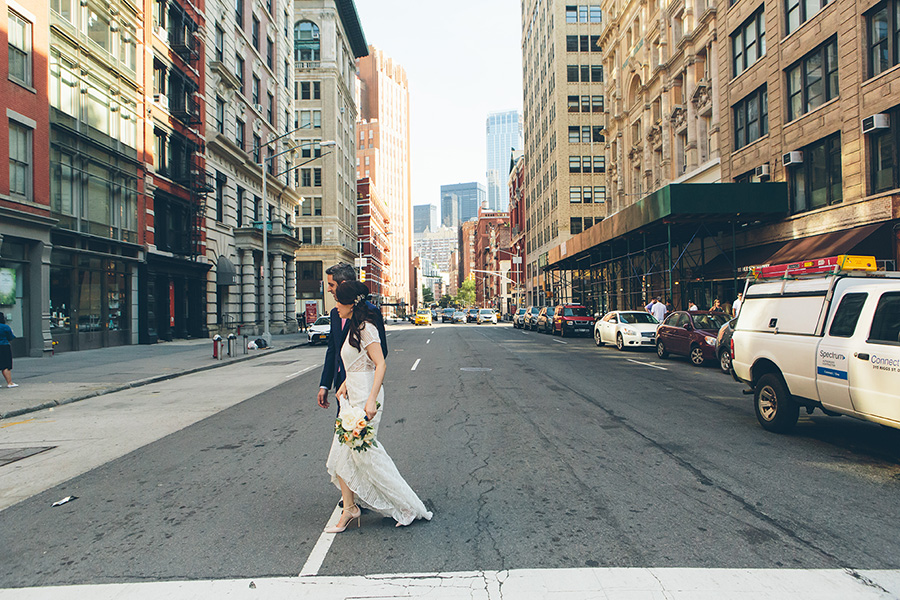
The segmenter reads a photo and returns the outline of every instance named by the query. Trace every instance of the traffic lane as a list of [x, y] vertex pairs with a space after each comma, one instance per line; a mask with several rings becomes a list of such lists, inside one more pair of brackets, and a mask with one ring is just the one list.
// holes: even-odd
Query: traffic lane
[[[303, 375], [0, 512], [0, 587], [42, 586], [156, 580], [233, 578], [266, 575], [296, 575], [301, 570], [340, 494], [329, 480], [324, 466], [333, 433], [334, 407], [323, 411], [315, 403], [319, 372]], [[52, 503], [71, 494], [79, 499], [53, 509]]]
[[[802, 541], [780, 536], [764, 517], [744, 510], [735, 498], [700, 476], [669, 450], [660, 447], [611, 410], [599, 410], [593, 399], [523, 363], [520, 354], [533, 353], [548, 361], [548, 352], [525, 340], [485, 330], [462, 330], [444, 344], [447, 360], [428, 371], [422, 368], [391, 377], [398, 404], [406, 407], [400, 419], [386, 412], [381, 437], [405, 478], [435, 512], [435, 520], [394, 531], [391, 522], [376, 515], [363, 516], [363, 528], [338, 536], [320, 572], [327, 575], [382, 572], [393, 569], [405, 572], [521, 568], [557, 568], [587, 566], [772, 566], [771, 553], [775, 550], [788, 565], [833, 566], [834, 562], [810, 550]], [[517, 368], [513, 377], [502, 377], [503, 367]], [[423, 385], [437, 393], [430, 398], [419, 391]], [[561, 368], [558, 356], [547, 368]]]
[[[752, 397], [741, 394], [742, 386], [719, 374], [715, 368], [698, 368], [687, 363], [665, 360], [656, 363], [673, 367], [668, 372], [646, 369], [629, 377], [604, 377], [605, 370], [621, 365], [623, 375], [629, 372], [618, 351], [585, 347], [579, 352], [567, 352], [562, 345], [542, 343], [543, 353], [566, 357], [547, 374], [583, 394], [604, 409], [624, 418], [628, 424], [672, 456], [676, 463], [697, 473], [699, 479], [719, 484], [745, 510], [773, 523], [783, 535], [805, 541], [820, 554], [861, 564], [879, 564], [892, 569], [897, 562], [897, 526], [883, 523], [883, 514], [890, 514], [900, 475], [898, 464], [898, 432], [856, 420], [816, 416], [803, 418], [795, 436], [776, 436], [759, 428], [752, 407]], [[603, 389], [626, 389], [627, 393], [609, 393], [597, 398], [592, 380], [584, 374], [594, 373], [593, 381], [612, 379]], [[866, 535], [847, 535], [850, 530], [864, 531]]]

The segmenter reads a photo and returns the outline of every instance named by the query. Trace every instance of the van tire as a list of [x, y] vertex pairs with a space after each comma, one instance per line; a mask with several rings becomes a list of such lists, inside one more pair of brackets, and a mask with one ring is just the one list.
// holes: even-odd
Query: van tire
[[757, 418], [761, 426], [768, 431], [776, 433], [789, 433], [795, 426], [799, 417], [800, 406], [791, 396], [781, 377], [775, 373], [767, 373], [760, 378], [755, 387], [754, 407]]

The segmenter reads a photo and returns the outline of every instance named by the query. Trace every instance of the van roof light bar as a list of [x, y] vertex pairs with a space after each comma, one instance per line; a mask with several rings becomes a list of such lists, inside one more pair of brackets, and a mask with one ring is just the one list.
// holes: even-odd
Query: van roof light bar
[[783, 264], [750, 268], [750, 278], [757, 279], [785, 278], [815, 274], [838, 273], [842, 271], [877, 271], [877, 266], [875, 256], [838, 255], [837, 256]]

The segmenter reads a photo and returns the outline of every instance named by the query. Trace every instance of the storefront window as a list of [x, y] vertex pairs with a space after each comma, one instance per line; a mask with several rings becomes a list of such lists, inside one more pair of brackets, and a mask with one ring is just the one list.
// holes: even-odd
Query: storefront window
[[[26, 294], [27, 286], [25, 280], [27, 262], [25, 263], [26, 249], [24, 244], [13, 242], [9, 237], [2, 241], [2, 250], [0, 250], [0, 291], [0, 311], [6, 316], [7, 322], [17, 337], [22, 338], [26, 337], [28, 333], [25, 329], [28, 318], [28, 299]], [[25, 340], [18, 342], [13, 341], [15, 345], [23, 344]], [[13, 351], [18, 351], [14, 346]]]
[[78, 331], [82, 333], [100, 331], [102, 327], [101, 300], [101, 284], [100, 259], [82, 259], [78, 276], [77, 302], [78, 306]]
[[116, 268], [123, 268], [123, 266], [117, 265], [114, 261], [110, 261], [107, 273], [107, 310], [108, 330], [113, 331], [125, 330], [129, 329], [127, 319], [128, 312], [127, 309], [127, 279], [125, 274], [121, 272], [116, 272]]

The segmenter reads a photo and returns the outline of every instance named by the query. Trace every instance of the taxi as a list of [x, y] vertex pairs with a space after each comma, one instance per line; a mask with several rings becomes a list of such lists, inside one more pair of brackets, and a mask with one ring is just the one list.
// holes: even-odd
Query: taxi
[[415, 325], [432, 325], [432, 312], [428, 309], [419, 309], [416, 314], [415, 319]]

